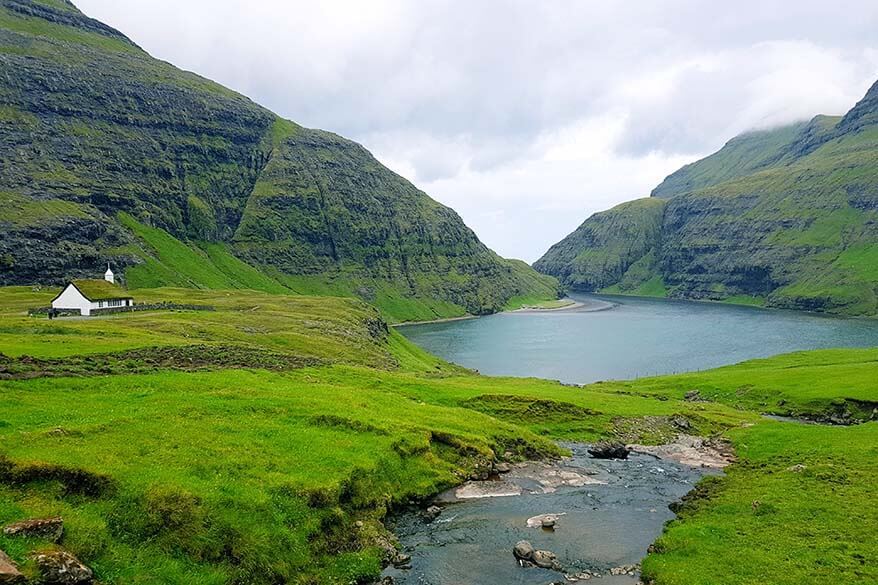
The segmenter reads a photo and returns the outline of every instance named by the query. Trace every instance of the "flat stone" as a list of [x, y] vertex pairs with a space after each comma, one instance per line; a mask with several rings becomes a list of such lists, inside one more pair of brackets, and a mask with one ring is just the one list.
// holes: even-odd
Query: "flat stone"
[[519, 486], [506, 482], [499, 481], [491, 482], [469, 482], [458, 488], [455, 492], [457, 499], [474, 499], [490, 497], [502, 497], [517, 496], [522, 494], [522, 490]]
[[63, 534], [63, 521], [61, 517], [54, 517], [50, 518], [30, 519], [7, 525], [3, 530], [3, 533], [8, 536], [20, 536], [30, 538], [37, 538], [49, 540], [56, 543], [60, 540]]
[[525, 525], [530, 528], [551, 527], [555, 525], [558, 519], [567, 513], [550, 513], [548, 514], [542, 514], [528, 518]]
[[19, 571], [13, 562], [4, 551], [0, 550], [0, 584], [5, 585], [23, 583], [25, 580], [24, 576]]

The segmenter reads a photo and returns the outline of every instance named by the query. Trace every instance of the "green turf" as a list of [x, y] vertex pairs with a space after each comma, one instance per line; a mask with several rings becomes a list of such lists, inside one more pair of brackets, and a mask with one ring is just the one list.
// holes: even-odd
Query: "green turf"
[[[706, 482], [659, 541], [643, 568], [657, 584], [813, 583], [866, 582], [874, 578], [878, 547], [869, 536], [878, 516], [875, 488], [878, 424], [839, 428], [768, 421], [760, 412], [821, 416], [843, 412], [866, 420], [877, 394], [878, 349], [805, 352], [690, 374], [570, 387], [544, 380], [483, 377], [440, 361], [382, 324], [377, 310], [358, 300], [233, 290], [156, 289], [131, 291], [136, 300], [211, 304], [216, 311], [164, 311], [54, 320], [25, 316], [26, 308], [45, 304], [56, 291], [20, 287], [0, 289], [0, 353], [41, 359], [1, 358], [0, 376], [37, 376], [0, 381], [0, 523], [56, 513], [65, 517], [64, 545], [94, 568], [102, 583], [367, 583], [380, 569], [379, 522], [391, 508], [430, 496], [497, 458], [521, 459], [559, 454], [554, 440], [590, 441], [606, 437], [658, 443], [674, 436], [673, 419], [684, 415], [698, 434], [723, 433], [733, 441], [741, 459], [723, 479]], [[256, 350], [324, 364], [302, 368], [293, 360], [228, 370], [227, 361]], [[32, 574], [28, 553], [48, 543], [0, 536], [0, 547]], [[176, 362], [139, 359], [158, 349], [179, 354]], [[51, 377], [65, 363], [76, 376]], [[685, 399], [695, 389], [700, 400]]]

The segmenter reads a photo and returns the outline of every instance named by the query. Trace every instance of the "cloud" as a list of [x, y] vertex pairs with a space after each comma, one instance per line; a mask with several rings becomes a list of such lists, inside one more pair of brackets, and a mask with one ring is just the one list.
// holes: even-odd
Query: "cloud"
[[218, 81], [307, 126], [325, 128], [362, 142], [384, 162], [439, 200], [454, 207], [488, 244], [502, 254], [533, 260], [591, 213], [626, 199], [644, 195], [677, 165], [707, 154], [744, 129], [775, 125], [821, 113], [841, 113], [851, 106], [878, 76], [878, 4], [870, 0], [743, 0], [733, 3], [707, 3], [697, 0], [634, 0], [627, 2], [492, 0], [465, 2], [461, 0], [288, 1], [282, 0], [77, 0], [83, 11], [119, 28], [154, 55]]

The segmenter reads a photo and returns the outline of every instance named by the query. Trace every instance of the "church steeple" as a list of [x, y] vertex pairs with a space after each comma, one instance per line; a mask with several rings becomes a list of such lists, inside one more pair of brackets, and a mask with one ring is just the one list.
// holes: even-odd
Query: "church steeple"
[[114, 274], [110, 268], [110, 264], [108, 263], [107, 267], [107, 271], [105, 272], [104, 279], [106, 281], [114, 284], [115, 283]]

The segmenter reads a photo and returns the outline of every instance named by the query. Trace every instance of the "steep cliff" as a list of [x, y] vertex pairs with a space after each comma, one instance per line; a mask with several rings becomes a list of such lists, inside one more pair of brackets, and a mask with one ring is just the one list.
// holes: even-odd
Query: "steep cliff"
[[423, 318], [464, 312], [481, 313], [500, 310], [511, 297], [525, 295], [554, 296], [555, 283], [500, 258], [484, 246], [453, 210], [439, 204], [374, 159], [363, 147], [328, 132], [307, 129], [282, 119], [243, 96], [210, 81], [151, 57], [118, 31], [88, 17], [64, 0], [0, 0], [0, 228], [0, 284], [58, 283], [69, 278], [91, 276], [108, 261], [121, 269], [132, 286], [176, 285], [209, 288], [253, 288], [357, 295], [382, 305], [396, 318]]
[[[819, 116], [808, 122], [766, 131], [752, 132], [732, 140], [720, 151], [669, 176], [652, 194], [667, 202], [661, 209], [660, 229], [643, 229], [630, 222], [611, 244], [577, 236], [604, 222], [598, 213], [565, 240], [568, 262], [551, 262], [553, 250], [535, 264], [541, 271], [558, 276], [565, 284], [586, 290], [662, 294], [683, 298], [742, 301], [772, 306], [855, 314], [878, 314], [878, 133], [878, 84], [843, 118]], [[664, 284], [645, 291], [620, 278], [617, 266], [584, 270], [574, 259], [605, 254], [624, 247], [645, 251], [640, 258], [626, 260], [639, 268], [650, 267], [639, 279]]]

